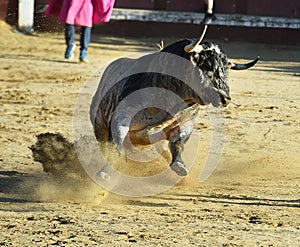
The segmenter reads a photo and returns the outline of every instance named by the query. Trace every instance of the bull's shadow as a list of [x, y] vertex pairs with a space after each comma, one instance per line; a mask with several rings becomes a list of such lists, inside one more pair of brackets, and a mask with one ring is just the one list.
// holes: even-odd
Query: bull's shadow
[[282, 208], [300, 208], [300, 199], [276, 199], [255, 197], [241, 196], [234, 196], [218, 194], [218, 195], [208, 195], [193, 193], [176, 193], [169, 191], [167, 191], [162, 194], [148, 197], [144, 198], [132, 198], [126, 202], [129, 205], [133, 205], [143, 207], [172, 207], [180, 201], [181, 201], [187, 204], [190, 203], [196, 204], [198, 203], [202, 205], [206, 203], [220, 204], [226, 206], [230, 205], [251, 206], [267, 207]]
[[15, 171], [0, 171], [0, 202], [20, 203], [25, 202], [38, 202], [33, 196], [33, 192], [37, 184], [43, 180], [44, 176], [39, 175], [23, 173]]
[[[181, 194], [172, 194], [172, 197], [165, 197], [166, 201], [167, 200], [172, 200], [191, 201], [201, 203], [206, 203], [206, 202], [218, 204], [231, 205], [244, 205], [249, 206], [253, 205], [256, 206], [279, 207], [283, 207], [300, 208], [300, 199], [273, 199], [254, 197], [233, 196], [225, 195], [213, 195]], [[164, 198], [164, 197], [160, 197], [160, 199]]]

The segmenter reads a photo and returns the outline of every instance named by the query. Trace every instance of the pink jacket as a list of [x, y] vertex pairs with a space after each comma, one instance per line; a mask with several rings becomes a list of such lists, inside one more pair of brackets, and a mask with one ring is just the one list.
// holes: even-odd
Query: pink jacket
[[45, 12], [46, 15], [50, 15], [57, 16], [59, 21], [62, 23], [65, 23], [73, 25], [84, 26], [92, 27], [93, 24], [104, 22], [108, 22], [110, 19], [114, 4], [116, 0], [50, 0], [49, 5]]

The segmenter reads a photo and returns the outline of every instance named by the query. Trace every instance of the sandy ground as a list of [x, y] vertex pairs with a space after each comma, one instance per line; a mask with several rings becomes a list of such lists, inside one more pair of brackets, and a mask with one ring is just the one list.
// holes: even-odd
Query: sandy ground
[[[3, 21], [0, 26], [1, 53], [0, 68], [0, 103], [1, 107], [0, 134], [0, 246], [224, 246], [300, 246], [300, 106], [300, 47], [242, 43], [218, 43], [234, 62], [244, 62], [259, 55], [262, 59], [255, 68], [245, 71], [230, 71], [230, 85], [233, 101], [241, 107], [230, 104], [226, 110], [226, 141], [223, 153], [216, 170], [207, 180], [201, 183], [197, 180], [198, 174], [192, 172], [174, 187], [158, 195], [141, 198], [130, 198], [111, 194], [94, 184], [62, 186], [43, 170], [39, 162], [34, 161], [30, 148], [36, 141], [36, 135], [47, 132], [59, 133], [72, 141], [72, 121], [75, 102], [84, 85], [99, 69], [110, 61], [123, 56], [133, 56], [146, 54], [155, 51], [154, 43], [160, 40], [146, 39], [130, 39], [93, 35], [89, 52], [90, 64], [79, 64], [76, 59], [72, 62], [63, 61], [64, 45], [63, 34], [36, 34], [30, 37], [14, 33]], [[196, 166], [203, 164], [209, 136], [208, 128], [204, 128]], [[194, 149], [187, 146], [184, 155], [188, 157]], [[176, 40], [171, 38], [167, 43]], [[78, 49], [75, 54], [77, 59]]]

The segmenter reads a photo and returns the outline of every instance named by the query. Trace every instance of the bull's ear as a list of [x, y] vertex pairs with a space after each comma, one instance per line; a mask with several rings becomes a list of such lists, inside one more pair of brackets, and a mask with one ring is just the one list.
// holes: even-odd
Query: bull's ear
[[164, 49], [164, 41], [163, 40], [158, 43], [156, 43], [156, 46], [159, 50], [160, 51]]
[[255, 65], [258, 61], [259, 59], [260, 61], [260, 59], [259, 55], [256, 59], [248, 63], [244, 64], [237, 64], [230, 61], [229, 61], [228, 65], [229, 69], [236, 70], [243, 70], [248, 69]]

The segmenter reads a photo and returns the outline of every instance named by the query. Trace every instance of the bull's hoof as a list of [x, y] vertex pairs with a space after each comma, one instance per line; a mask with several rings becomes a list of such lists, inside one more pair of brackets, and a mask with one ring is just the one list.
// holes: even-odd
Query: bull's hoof
[[172, 163], [171, 166], [170, 166], [173, 171], [175, 171], [178, 176], [186, 176], [188, 172], [185, 166], [182, 162], [176, 161]]
[[101, 179], [105, 181], [110, 181], [111, 177], [108, 173], [100, 171], [98, 172], [97, 172], [96, 176]]
[[102, 180], [107, 182], [111, 180], [111, 169], [109, 165], [105, 165], [101, 170], [96, 173], [96, 177], [100, 178]]

